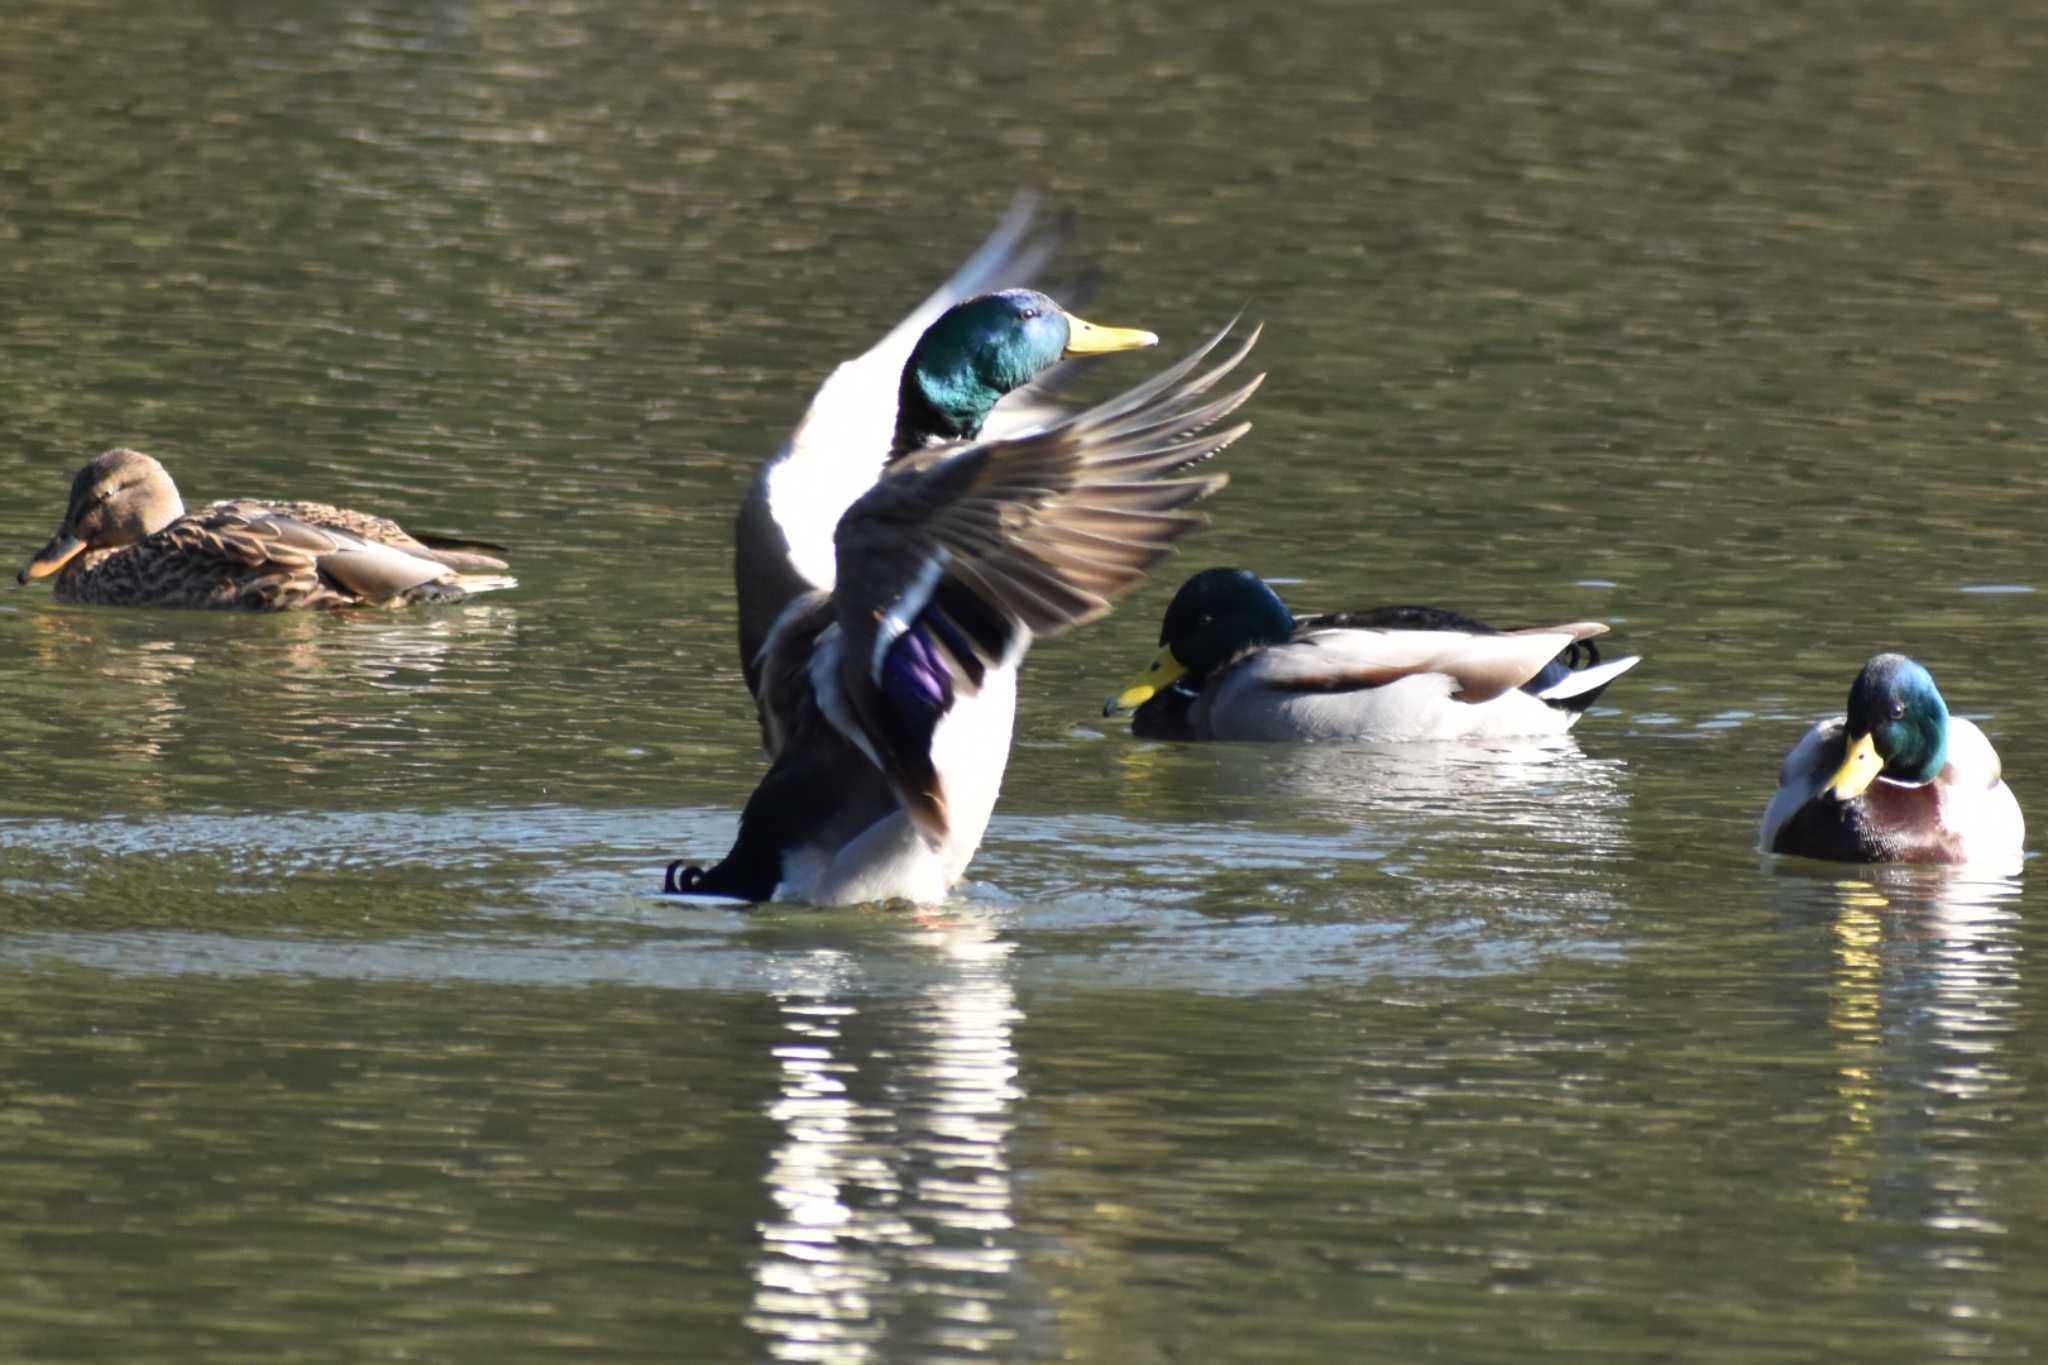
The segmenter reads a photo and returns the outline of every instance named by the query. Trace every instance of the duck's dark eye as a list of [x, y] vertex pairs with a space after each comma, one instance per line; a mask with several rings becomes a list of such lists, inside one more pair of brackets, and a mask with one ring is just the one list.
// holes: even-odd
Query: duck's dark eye
[[1902, 719], [1906, 713], [1906, 705], [1901, 701], [1896, 701], [1891, 705], [1890, 712], [1893, 719]]
[[1022, 319], [1027, 321], [1035, 319], [1040, 316], [1040, 310], [1034, 307], [1028, 307], [1023, 310], [1021, 315]]

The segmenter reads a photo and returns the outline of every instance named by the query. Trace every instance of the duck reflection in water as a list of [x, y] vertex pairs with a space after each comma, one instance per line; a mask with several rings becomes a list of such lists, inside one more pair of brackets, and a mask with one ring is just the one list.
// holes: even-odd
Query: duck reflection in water
[[[1467, 887], [1483, 903], [1530, 900], [1549, 905], [1613, 909], [1614, 895], [1599, 869], [1616, 867], [1629, 853], [1627, 766], [1618, 760], [1589, 758], [1571, 736], [1538, 739], [1387, 744], [1211, 745], [1131, 746], [1117, 754], [1124, 815], [1142, 823], [1202, 819], [1219, 832], [1213, 855], [1223, 865], [1267, 852], [1278, 835], [1315, 831], [1315, 857], [1328, 865], [1351, 856], [1372, 860], [1383, 872]], [[1225, 821], [1240, 822], [1245, 832], [1232, 836]]]
[[1987, 1273], [2021, 1250], [2011, 1245], [2006, 1226], [2010, 1194], [2002, 1181], [2025, 1061], [2010, 1054], [2021, 1016], [2023, 951], [2019, 877], [1960, 868], [1889, 866], [1861, 869], [1853, 877], [1815, 864], [1783, 863], [1773, 887], [1785, 928], [1826, 953], [1815, 974], [1825, 984], [1825, 1022], [1833, 1053], [1824, 1162], [1843, 1220], [1879, 1226], [1888, 1221], [1917, 1222], [1942, 1234], [1925, 1252], [1931, 1262], [1913, 1277], [1957, 1322], [1998, 1320], [2003, 1314], [1996, 1287], [2008, 1277]]
[[[172, 627], [162, 612], [35, 612], [25, 618], [34, 656], [41, 667], [23, 685], [34, 688], [42, 676], [66, 680], [51, 684], [37, 711], [42, 723], [62, 725], [68, 742], [35, 746], [35, 760], [92, 762], [125, 771], [137, 787], [172, 802], [184, 780], [177, 765], [212, 762], [223, 747], [218, 693], [247, 693], [247, 705], [230, 711], [235, 734], [257, 725], [273, 745], [270, 761], [281, 771], [313, 776], [334, 760], [355, 757], [384, 768], [394, 733], [432, 733], [436, 717], [479, 670], [479, 656], [504, 656], [516, 639], [517, 609], [471, 602], [434, 613], [296, 612], [250, 618], [209, 615], [179, 618]], [[118, 730], [106, 726], [108, 714], [122, 716]]]
[[1011, 1358], [1039, 1312], [1022, 1310], [1009, 1146], [1020, 1089], [1013, 1026], [1020, 1016], [1009, 977], [1011, 945], [975, 918], [927, 913], [920, 927], [897, 935], [898, 952], [857, 954], [824, 947], [790, 953], [774, 994], [784, 1027], [773, 1051], [780, 1089], [768, 1112], [783, 1131], [764, 1176], [776, 1214], [763, 1224], [749, 1326], [769, 1339], [772, 1358], [897, 1359], [955, 1352]]
[[[149, 768], [162, 760], [186, 713], [180, 690], [199, 666], [199, 658], [176, 640], [136, 634], [122, 622], [76, 614], [40, 613], [30, 616], [31, 646], [40, 674], [68, 680], [45, 697], [43, 720], [64, 722], [68, 731], [104, 751], [103, 760], [128, 767], [140, 760]], [[109, 734], [104, 722], [110, 699], [116, 697], [123, 722], [118, 734]]]

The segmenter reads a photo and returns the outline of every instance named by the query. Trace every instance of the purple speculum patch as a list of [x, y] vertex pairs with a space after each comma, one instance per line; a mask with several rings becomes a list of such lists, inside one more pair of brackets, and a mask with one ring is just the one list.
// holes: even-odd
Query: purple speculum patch
[[926, 620], [922, 617], [890, 646], [884, 660], [880, 687], [923, 740], [928, 740], [940, 717], [950, 709], [954, 699], [952, 671], [943, 654], [933, 642]]

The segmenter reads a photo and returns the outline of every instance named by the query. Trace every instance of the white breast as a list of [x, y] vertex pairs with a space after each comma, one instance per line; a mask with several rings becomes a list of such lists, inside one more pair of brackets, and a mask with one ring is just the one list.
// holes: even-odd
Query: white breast
[[[932, 748], [934, 766], [942, 781], [949, 817], [949, 837], [945, 853], [949, 885], [963, 874], [985, 833], [1002, 782], [1013, 734], [1017, 691], [1017, 663], [1008, 662], [988, 668], [981, 691], [975, 695], [957, 694], [955, 704], [935, 729]], [[1022, 642], [1013, 652], [1021, 658]]]

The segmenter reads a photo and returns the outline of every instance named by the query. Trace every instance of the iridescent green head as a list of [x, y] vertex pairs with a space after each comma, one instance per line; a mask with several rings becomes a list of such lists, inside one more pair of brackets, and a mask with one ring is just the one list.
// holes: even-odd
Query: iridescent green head
[[1285, 643], [1294, 636], [1295, 618], [1284, 602], [1259, 576], [1247, 570], [1221, 567], [1200, 571], [1185, 582], [1170, 603], [1162, 623], [1160, 650], [1149, 668], [1135, 677], [1105, 705], [1105, 715], [1142, 704], [1162, 689], [1184, 680], [1197, 690], [1212, 672], [1251, 647]]
[[1147, 331], [1097, 326], [1067, 312], [1048, 296], [1031, 290], [1015, 289], [978, 296], [948, 309], [919, 339], [901, 377], [896, 445], [899, 450], [977, 437], [991, 409], [1003, 396], [1029, 383], [1065, 357], [1141, 348], [1156, 344], [1157, 336]]
[[1828, 787], [1844, 801], [1859, 795], [1879, 776], [1905, 784], [1923, 784], [1935, 780], [1947, 762], [1949, 711], [1929, 671], [1915, 661], [1900, 654], [1879, 654], [1868, 661], [1851, 687], [1846, 718], [1847, 755]]

